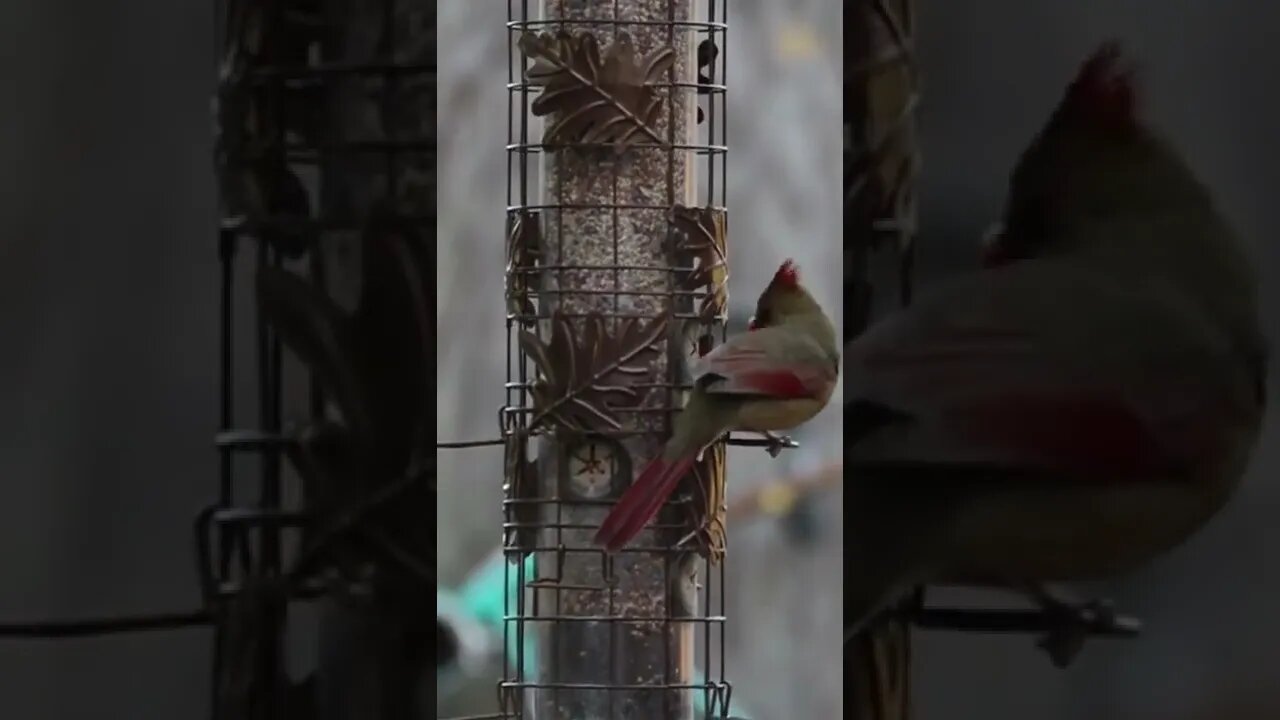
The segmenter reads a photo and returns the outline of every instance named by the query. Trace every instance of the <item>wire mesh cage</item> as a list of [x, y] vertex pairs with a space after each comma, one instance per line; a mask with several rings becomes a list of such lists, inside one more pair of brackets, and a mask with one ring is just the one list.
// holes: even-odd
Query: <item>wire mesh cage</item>
[[[508, 375], [500, 420], [507, 460], [504, 541], [510, 579], [503, 633], [509, 656], [498, 691], [502, 717], [527, 719], [727, 717], [729, 700], [723, 657], [724, 443], [708, 448], [675, 496], [630, 547], [608, 555], [591, 540], [604, 514], [669, 431], [670, 415], [679, 409], [686, 361], [722, 341], [727, 312], [724, 95], [725, 1], [651, 0], [629, 3], [545, 0], [536, 17], [529, 1], [509, 2], [507, 297]], [[695, 648], [704, 656], [701, 677], [694, 677]]]
[[361, 672], [397, 678], [376, 684], [375, 695], [332, 704], [324, 717], [389, 717], [417, 703], [414, 673], [425, 675], [428, 622], [422, 609], [434, 587], [433, 537], [422, 520], [432, 505], [434, 450], [427, 450], [428, 367], [435, 324], [427, 242], [434, 229], [434, 7], [429, 2], [403, 0], [369, 3], [305, 0], [223, 0], [217, 4], [216, 162], [223, 205], [219, 236], [221, 311], [219, 472], [217, 498], [197, 519], [198, 562], [205, 597], [217, 626], [212, 701], [216, 718], [314, 717], [317, 697], [343, 690], [320, 687], [316, 674], [294, 683], [284, 666], [287, 621], [292, 601], [326, 596], [341, 610], [395, 628], [395, 639], [372, 649], [341, 648], [326, 661], [355, 667], [319, 668], [332, 683], [369, 688]]

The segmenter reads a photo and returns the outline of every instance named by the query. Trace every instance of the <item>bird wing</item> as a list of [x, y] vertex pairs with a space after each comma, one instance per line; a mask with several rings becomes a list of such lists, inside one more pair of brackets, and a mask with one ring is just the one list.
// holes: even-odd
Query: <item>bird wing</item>
[[1154, 473], [1222, 439], [1218, 413], [1225, 412], [1228, 377], [1224, 335], [1177, 297], [1125, 286], [1080, 270], [1033, 261], [961, 281], [870, 329], [846, 348], [846, 426], [861, 428], [845, 460], [855, 465], [932, 464], [977, 464], [1122, 477]]
[[795, 399], [816, 397], [829, 389], [836, 379], [837, 367], [832, 360], [824, 356], [818, 343], [801, 332], [782, 327], [769, 327], [734, 336], [701, 359], [693, 369], [695, 384], [710, 394], [720, 394]]

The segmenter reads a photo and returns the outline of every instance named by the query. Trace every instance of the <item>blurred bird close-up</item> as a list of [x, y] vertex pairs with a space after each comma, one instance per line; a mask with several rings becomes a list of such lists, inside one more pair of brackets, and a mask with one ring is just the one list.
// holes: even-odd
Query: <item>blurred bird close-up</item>
[[939, 287], [903, 311], [887, 316], [846, 347], [846, 637], [861, 629], [871, 616], [912, 586], [924, 583], [990, 584], [1025, 593], [1051, 605], [1044, 583], [1100, 579], [1130, 571], [1184, 541], [1228, 502], [1247, 467], [1262, 424], [1268, 349], [1259, 322], [1258, 277], [1236, 235], [1178, 152], [1144, 118], [1139, 83], [1118, 46], [1108, 42], [1086, 60], [1045, 126], [1022, 155], [1012, 173], [1002, 223], [983, 246], [983, 271]]

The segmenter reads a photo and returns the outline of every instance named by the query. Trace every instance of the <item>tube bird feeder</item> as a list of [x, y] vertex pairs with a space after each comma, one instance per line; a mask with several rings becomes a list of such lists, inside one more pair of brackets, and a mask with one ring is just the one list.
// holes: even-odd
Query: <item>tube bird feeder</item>
[[[722, 341], [727, 312], [727, 222], [724, 198], [724, 0], [544, 1], [536, 17], [529, 1], [511, 1], [508, 26], [510, 45], [506, 293], [509, 358], [506, 404], [500, 412], [506, 455], [504, 545], [516, 590], [504, 614], [504, 641], [515, 646], [499, 689], [502, 717], [526, 720], [692, 720], [697, 693], [709, 719], [728, 716], [729, 686], [724, 680], [722, 578], [725, 448], [713, 445], [658, 517], [628, 548], [609, 556], [591, 540], [607, 509], [660, 447], [681, 404], [685, 362]], [[704, 653], [702, 678], [695, 677], [695, 647]]]

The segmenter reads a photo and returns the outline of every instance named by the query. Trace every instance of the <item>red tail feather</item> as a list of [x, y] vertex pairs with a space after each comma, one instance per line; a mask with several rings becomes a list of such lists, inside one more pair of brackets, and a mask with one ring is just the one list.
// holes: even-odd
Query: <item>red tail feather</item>
[[669, 463], [661, 458], [654, 459], [641, 473], [619, 499], [604, 520], [595, 537], [595, 542], [611, 552], [619, 550], [641, 531], [648, 522], [659, 510], [674, 490], [678, 482], [694, 464], [696, 457], [691, 455]]

